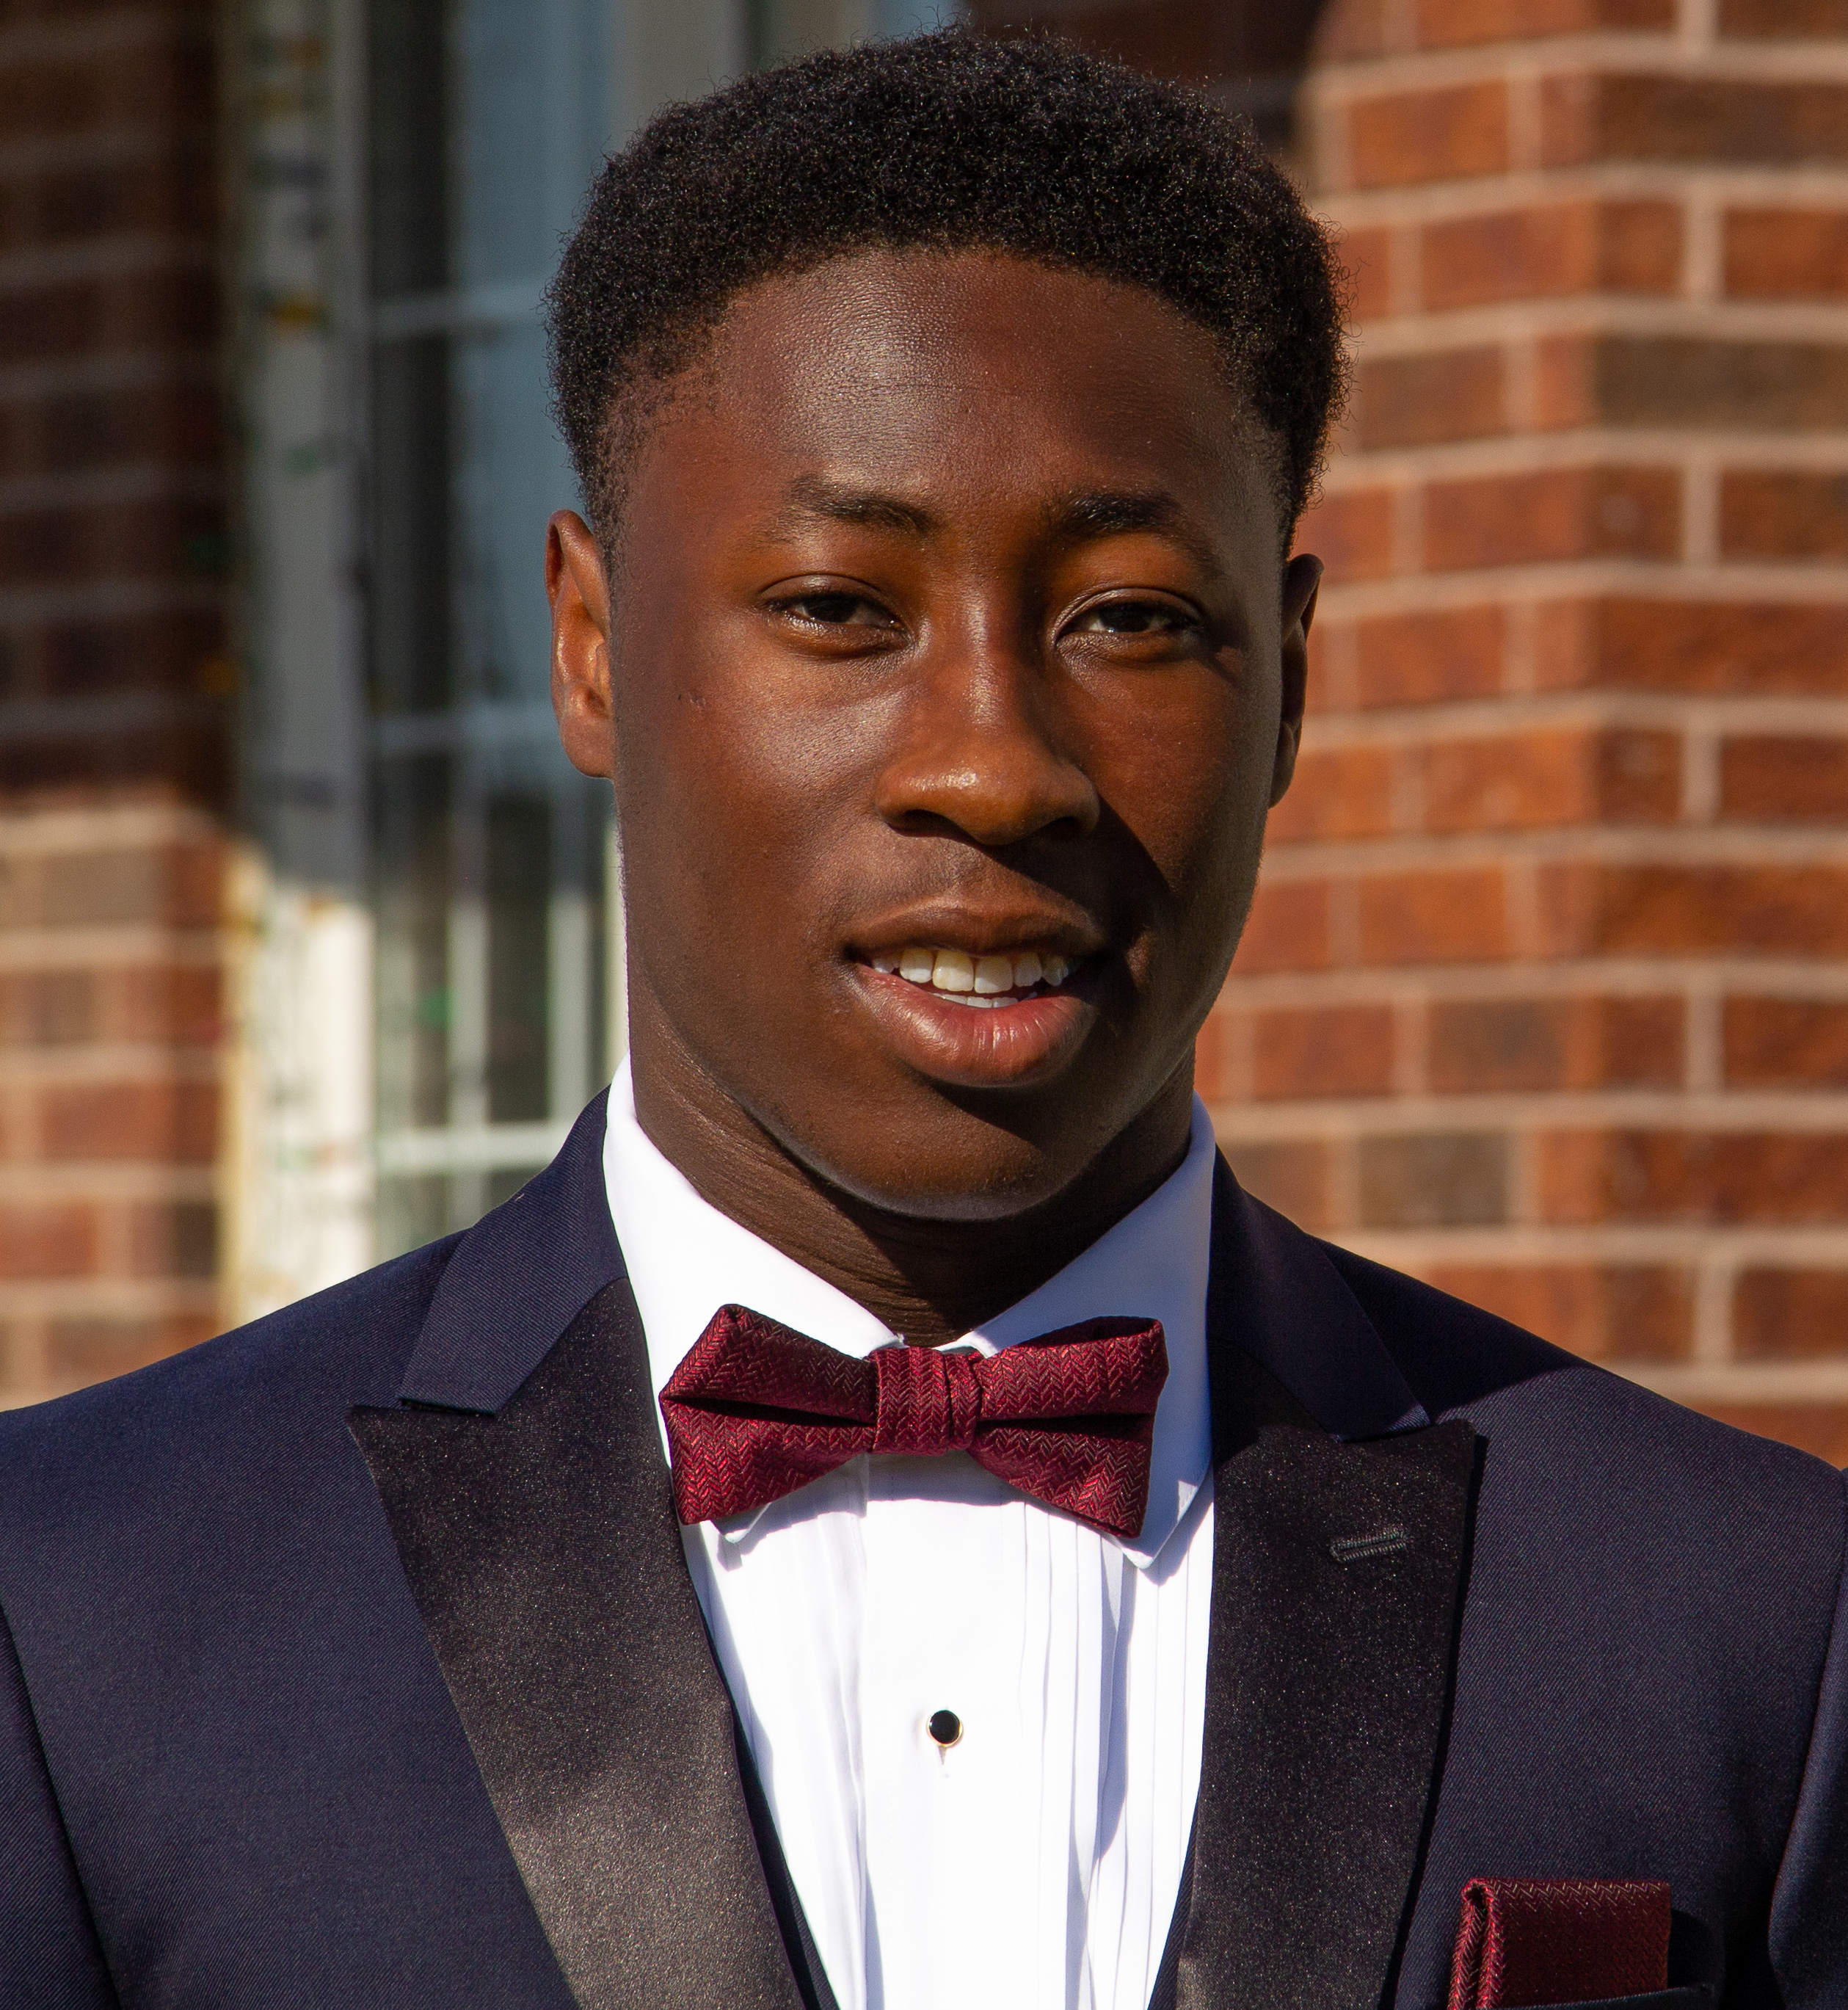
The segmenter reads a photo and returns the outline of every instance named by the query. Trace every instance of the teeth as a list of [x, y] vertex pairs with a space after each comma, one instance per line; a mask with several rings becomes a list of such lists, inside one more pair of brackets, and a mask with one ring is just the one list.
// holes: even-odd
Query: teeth
[[962, 950], [910, 945], [898, 954], [882, 953], [869, 958], [873, 968], [885, 974], [897, 973], [907, 981], [955, 996], [961, 1003], [987, 1009], [1009, 1001], [1009, 994], [1029, 993], [1042, 984], [1055, 988], [1063, 985], [1074, 966], [1063, 956], [1029, 951], [1014, 956], [996, 954], [975, 957]]

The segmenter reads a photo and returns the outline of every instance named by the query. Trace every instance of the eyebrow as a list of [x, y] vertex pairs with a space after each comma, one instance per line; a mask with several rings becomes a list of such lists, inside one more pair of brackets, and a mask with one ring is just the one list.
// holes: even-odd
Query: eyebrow
[[[1176, 499], [1165, 490], [1102, 490], [1074, 492], [1048, 504], [1041, 517], [1048, 534], [1057, 543], [1069, 545], [1146, 531], [1157, 531], [1183, 545], [1204, 567], [1218, 571], [1218, 556]], [[818, 477], [802, 477], [792, 484], [771, 526], [779, 530], [818, 520], [864, 527], [891, 530], [918, 538], [927, 538], [944, 527], [941, 519], [921, 506], [875, 490], [862, 489]]]
[[1048, 533], [1060, 543], [1073, 544], [1147, 531], [1161, 533], [1184, 547], [1204, 567], [1217, 572], [1220, 562], [1211, 545], [1173, 496], [1163, 489], [1147, 490], [1104, 490], [1074, 493], [1048, 506], [1045, 520]]
[[860, 489], [808, 476], [791, 484], [784, 506], [773, 522], [778, 528], [817, 519], [859, 527], [892, 530], [920, 538], [927, 537], [942, 527], [939, 520], [922, 507], [878, 492]]

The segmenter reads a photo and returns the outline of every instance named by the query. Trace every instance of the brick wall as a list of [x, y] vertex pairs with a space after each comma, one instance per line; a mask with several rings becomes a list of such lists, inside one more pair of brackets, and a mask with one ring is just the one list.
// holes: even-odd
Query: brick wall
[[115, 1372], [204, 1335], [215, 1324], [221, 908], [228, 753], [224, 609], [225, 447], [222, 423], [216, 11], [207, 1], [3, 0], [0, 6], [0, 1401], [16, 1401]]
[[1249, 935], [1202, 1046], [1202, 1082], [1249, 1183], [1300, 1219], [1706, 1408], [1848, 1461], [1848, 6], [1818, 0], [1332, 0], [1300, 101], [1297, 147], [1321, 208], [1343, 228], [1357, 333], [1353, 402], [1336, 460], [1302, 542], [1330, 561], [1315, 639], [1313, 714], [1297, 787], [1279, 811]]

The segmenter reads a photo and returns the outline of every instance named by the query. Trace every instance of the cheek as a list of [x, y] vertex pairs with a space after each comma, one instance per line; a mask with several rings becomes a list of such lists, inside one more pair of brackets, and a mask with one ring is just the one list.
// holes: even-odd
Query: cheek
[[619, 684], [619, 785], [625, 862], [640, 925], [651, 929], [656, 968], [683, 963], [725, 969], [732, 987], [751, 988], [812, 932], [819, 906], [818, 883], [836, 847], [835, 826], [854, 793], [851, 785], [860, 752], [849, 723], [802, 705], [768, 668], [754, 669], [743, 649], [722, 634], [697, 652], [687, 648], [629, 672]]
[[1183, 921], [1197, 904], [1211, 910], [1220, 888], [1236, 900], [1237, 881], [1247, 872], [1260, 843], [1274, 754], [1278, 708], [1275, 694], [1236, 662], [1221, 665], [1218, 675], [1180, 685], [1158, 701], [1119, 712], [1112, 723], [1109, 777], [1103, 789], [1106, 799], [1155, 865], [1171, 898], [1181, 907]]

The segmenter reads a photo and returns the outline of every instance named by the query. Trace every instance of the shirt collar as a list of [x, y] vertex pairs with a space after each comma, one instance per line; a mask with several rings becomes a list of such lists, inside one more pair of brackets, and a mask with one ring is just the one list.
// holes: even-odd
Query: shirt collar
[[[1186, 1158], [1162, 1186], [1042, 1286], [963, 1337], [983, 1355], [1097, 1316], [1159, 1318], [1164, 1328], [1170, 1366], [1153, 1428], [1149, 1507], [1138, 1538], [1120, 1547], [1138, 1568], [1153, 1564], [1204, 1481], [1211, 1450], [1204, 1333], [1216, 1149], [1210, 1120], [1196, 1098]], [[636, 1117], [630, 1064], [626, 1058], [610, 1090], [603, 1162], [608, 1205], [644, 1330], [658, 1426], [660, 1391], [721, 1305], [741, 1303], [844, 1352], [862, 1357], [897, 1337], [871, 1312], [709, 1204], [645, 1135]], [[723, 1531], [732, 1537], [749, 1531], [750, 1517]]]

